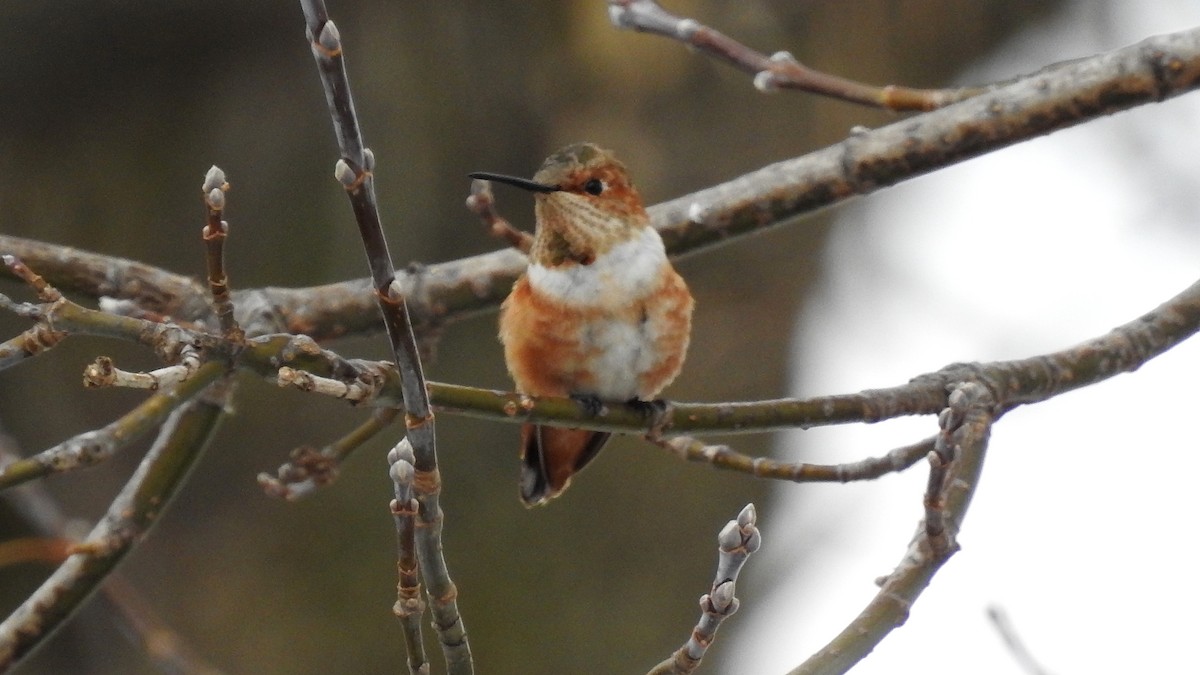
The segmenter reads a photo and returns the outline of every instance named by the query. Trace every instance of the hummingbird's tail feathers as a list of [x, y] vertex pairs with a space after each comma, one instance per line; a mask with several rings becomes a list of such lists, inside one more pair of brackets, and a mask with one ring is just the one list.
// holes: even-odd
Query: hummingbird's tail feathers
[[595, 457], [610, 437], [611, 433], [588, 430], [560, 428], [526, 424], [521, 427], [521, 473], [519, 483], [521, 500], [529, 507], [540, 505], [557, 496], [569, 485], [571, 477]]

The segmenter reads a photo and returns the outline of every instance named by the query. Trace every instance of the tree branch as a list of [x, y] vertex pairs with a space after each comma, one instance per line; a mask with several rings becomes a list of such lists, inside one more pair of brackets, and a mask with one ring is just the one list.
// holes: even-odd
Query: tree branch
[[934, 449], [935, 439], [931, 438], [910, 445], [897, 448], [880, 457], [870, 457], [859, 461], [832, 465], [781, 462], [767, 457], [746, 455], [735, 451], [727, 445], [708, 445], [691, 436], [679, 436], [672, 438], [652, 441], [657, 445], [688, 461], [708, 463], [717, 468], [741, 472], [759, 478], [783, 480], [799, 483], [816, 482], [848, 482], [874, 479], [889, 473], [902, 472], [913, 465]]
[[196, 399], [173, 413], [163, 426], [156, 441], [134, 474], [86, 539], [64, 563], [0, 625], [0, 670], [5, 670], [41, 642], [63, 623], [88, 597], [150, 528], [179, 487], [207, 444], [224, 414], [226, 392], [222, 391]]
[[942, 90], [923, 90], [893, 85], [875, 87], [814, 70], [800, 63], [788, 52], [780, 51], [769, 56], [693, 19], [680, 17], [669, 12], [653, 0], [608, 0], [610, 20], [615, 27], [659, 35], [674, 40], [725, 62], [753, 76], [754, 87], [763, 92], [790, 89], [820, 94], [854, 103], [897, 111], [930, 110], [968, 98], [982, 91], [979, 87]]
[[[908, 118], [878, 129], [857, 131], [840, 143], [800, 157], [776, 163], [718, 185], [649, 207], [651, 217], [672, 256], [691, 254], [953, 164], [1063, 128], [1193, 91], [1200, 85], [1200, 28], [1155, 37], [1108, 53], [1055, 65], [957, 104]], [[126, 298], [149, 295], [143, 306], [177, 317], [206, 316], [203, 290], [194, 280], [134, 262], [0, 234], [0, 252], [18, 255], [61, 289]], [[439, 324], [496, 309], [525, 265], [523, 256], [508, 249], [397, 273], [395, 285], [406, 298], [416, 323]], [[274, 320], [251, 334], [279, 332], [306, 333], [320, 340], [382, 328], [382, 321], [363, 292], [370, 282], [354, 281], [300, 289], [274, 288], [235, 292], [233, 301], [246, 311], [253, 307], [258, 321]], [[238, 319], [248, 332], [251, 319], [241, 314]]]
[[[163, 671], [180, 675], [221, 675], [220, 671], [200, 657], [191, 646], [156, 613], [151, 603], [117, 570], [109, 575], [100, 589], [122, 628], [122, 632], [143, 649], [151, 661]], [[34, 483], [0, 493], [0, 497], [23, 525], [42, 537], [41, 541], [65, 541], [66, 546], [55, 552], [52, 560], [46, 560], [58, 566], [74, 552], [75, 541], [67, 538], [67, 533], [74, 525], [43, 484]], [[0, 431], [0, 462], [12, 461], [20, 456], [14, 442]], [[9, 540], [0, 545], [5, 548], [15, 540]]]
[[649, 671], [648, 675], [688, 675], [694, 672], [714, 640], [721, 623], [739, 609], [739, 601], [735, 596], [737, 579], [741, 570], [751, 555], [759, 550], [762, 540], [760, 532], [756, 526], [757, 514], [753, 504], [748, 504], [739, 513], [736, 519], [728, 522], [718, 535], [719, 564], [710, 591], [699, 599], [702, 615], [687, 641], [670, 657], [661, 662]]
[[[969, 380], [985, 384], [1004, 412], [1018, 405], [1033, 403], [1134, 370], [1200, 330], [1200, 280], [1160, 306], [1106, 334], [1061, 351], [1024, 359], [986, 363], [953, 364], [935, 372], [918, 375], [904, 385], [855, 393], [810, 398], [721, 403], [671, 403], [664, 412], [651, 418], [642, 407], [607, 402], [595, 416], [570, 398], [531, 398], [520, 394], [433, 382], [427, 383], [431, 404], [439, 411], [514, 423], [523, 422], [642, 434], [660, 431], [668, 435], [714, 433], [748, 433], [799, 427], [878, 421], [906, 415], [935, 414], [945, 406], [946, 387]], [[346, 392], [350, 386], [364, 391], [356, 401], [373, 406], [394, 406], [403, 398], [398, 373], [389, 363], [345, 359], [302, 336], [268, 335], [248, 340], [244, 348], [236, 352], [236, 366], [275, 380], [282, 365], [321, 377], [334, 378]], [[200, 342], [218, 353], [233, 353], [233, 348], [218, 336], [183, 331], [177, 327], [112, 316], [113, 321], [90, 331], [155, 345], [160, 343], [146, 338], [146, 328]], [[105, 314], [82, 308], [66, 312], [73, 303], [64, 304], [55, 326], [70, 329], [93, 326], [88, 314]]]
[[202, 238], [205, 244], [208, 285], [215, 312], [223, 335], [232, 341], [239, 342], [244, 338], [244, 332], [236, 321], [229, 290], [229, 286], [224, 259], [224, 247], [229, 228], [228, 223], [222, 219], [226, 202], [225, 193], [230, 189], [223, 170], [214, 165], [207, 171], [202, 188], [207, 215], [206, 224], [202, 232]]
[[409, 670], [412, 675], [427, 675], [429, 670], [423, 646], [421, 620], [427, 607], [419, 581], [420, 570], [416, 539], [416, 519], [421, 505], [415, 496], [414, 482], [416, 477], [415, 460], [412, 445], [406, 436], [388, 453], [389, 473], [393, 481], [395, 497], [389, 506], [395, 519], [398, 552], [397, 567], [398, 574], [397, 599], [393, 606], [393, 612], [400, 622], [405, 641]]
[[991, 427], [995, 419], [995, 402], [985, 388], [975, 383], [967, 383], [957, 388], [949, 398], [948, 413], [941, 415], [942, 432], [952, 447], [953, 459], [942, 476], [936, 500], [941, 506], [937, 517], [943, 527], [935, 537], [930, 536], [927, 519], [922, 525], [895, 570], [881, 582], [879, 591], [869, 604], [838, 636], [788, 675], [833, 675], [847, 672], [864, 657], [895, 628], [904, 623], [912, 605], [930, 582], [933, 576], [957, 549], [956, 538], [979, 480]]
[[[441, 531], [443, 515], [440, 505], [441, 480], [438, 465], [434, 416], [430, 406], [422, 365], [404, 290], [393, 283], [395, 273], [382, 228], [373, 182], [374, 156], [363, 144], [346, 71], [343, 48], [336, 26], [329, 19], [323, 0], [301, 0], [312, 52], [318, 66], [342, 156], [335, 169], [335, 175], [347, 190], [371, 271], [375, 298], [381, 311], [399, 375], [407, 433], [414, 455], [414, 487], [418, 509], [415, 547], [448, 671], [453, 675], [469, 675], [474, 672], [471, 651], [457, 603], [457, 587], [452, 583], [442, 551]], [[406, 511], [396, 518], [413, 518]]]
[[116, 451], [128, 445], [159, 425], [180, 406], [186, 404], [226, 372], [221, 363], [211, 362], [199, 369], [195, 376], [168, 391], [159, 392], [149, 397], [128, 413], [101, 428], [82, 433], [30, 457], [18, 459], [0, 468], [0, 490], [48, 475], [93, 465], [108, 459]]

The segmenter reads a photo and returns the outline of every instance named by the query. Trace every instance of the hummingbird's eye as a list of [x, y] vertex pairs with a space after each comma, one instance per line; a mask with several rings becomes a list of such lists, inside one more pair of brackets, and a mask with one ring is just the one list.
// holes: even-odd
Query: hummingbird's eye
[[603, 191], [605, 186], [601, 180], [594, 178], [584, 183], [583, 188], [584, 191], [592, 195], [600, 195]]

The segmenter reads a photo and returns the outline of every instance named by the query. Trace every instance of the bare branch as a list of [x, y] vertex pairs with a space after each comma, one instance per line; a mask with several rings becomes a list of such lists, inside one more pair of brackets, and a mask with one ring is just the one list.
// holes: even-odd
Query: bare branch
[[222, 219], [226, 201], [225, 193], [230, 189], [224, 173], [220, 168], [214, 165], [207, 171], [202, 188], [207, 215], [207, 222], [201, 234], [205, 245], [209, 289], [222, 333], [228, 339], [234, 342], [241, 342], [246, 335], [235, 320], [224, 259], [224, 246], [229, 227], [227, 222]]
[[845, 673], [869, 653], [890, 631], [904, 622], [912, 605], [930, 582], [933, 576], [957, 549], [956, 538], [979, 480], [996, 405], [987, 389], [975, 383], [967, 383], [956, 388], [950, 399], [951, 414], [941, 416], [940, 423], [958, 425], [941, 429], [952, 436], [954, 458], [945, 474], [938, 500], [942, 507], [938, 517], [943, 526], [936, 542], [930, 539], [927, 525], [922, 526], [892, 573], [880, 581], [880, 590], [863, 611], [837, 636], [809, 659], [792, 671], [788, 675], [829, 675]]
[[[877, 129], [857, 132], [842, 142], [807, 155], [773, 164], [730, 181], [650, 207], [651, 219], [672, 255], [690, 254], [994, 150], [1124, 110], [1178, 96], [1200, 87], [1200, 32], [1199, 28], [1151, 38], [1113, 52], [1055, 65], [974, 98]], [[0, 251], [20, 256], [62, 289], [127, 298], [146, 296], [140, 305], [170, 316], [203, 317], [208, 311], [203, 289], [193, 280], [131, 261], [0, 234]], [[234, 292], [234, 301], [245, 313], [256, 307], [254, 317], [238, 314], [242, 326], [272, 322], [251, 334], [278, 332], [306, 333], [320, 339], [379, 329], [383, 323], [361, 291], [370, 283], [358, 280], [305, 289], [277, 288]], [[399, 273], [394, 284], [409, 302], [413, 317], [441, 323], [495, 309], [527, 262], [517, 251], [505, 250], [421, 268], [419, 275]]]
[[392, 610], [400, 621], [407, 650], [409, 671], [414, 675], [427, 675], [429, 670], [424, 651], [421, 634], [421, 620], [426, 608], [419, 581], [419, 564], [416, 547], [416, 520], [420, 507], [415, 495], [414, 484], [416, 473], [413, 450], [410, 442], [405, 437], [388, 453], [389, 471], [393, 481], [395, 497], [389, 506], [396, 523], [398, 554], [397, 568], [398, 572], [397, 598]]
[[384, 380], [377, 377], [370, 377], [372, 371], [366, 370], [355, 379], [351, 381], [318, 376], [306, 371], [298, 370], [286, 366], [279, 369], [276, 381], [279, 386], [293, 388], [345, 400], [354, 403], [359, 403], [377, 398], [380, 394], [380, 387]]
[[987, 608], [987, 617], [1000, 635], [1009, 651], [1027, 675], [1049, 675], [1049, 671], [1038, 663], [1019, 636], [1006, 611], [998, 605], [992, 605]]
[[46, 280], [31, 269], [19, 258], [9, 254], [0, 257], [5, 267], [15, 276], [33, 288], [39, 299], [48, 304], [52, 304], [61, 300], [63, 295], [55, 288], [46, 282]]
[[711, 590], [700, 599], [702, 615], [687, 642], [670, 657], [652, 668], [647, 675], [687, 675], [695, 671], [715, 637], [721, 623], [738, 610], [739, 603], [735, 595], [737, 577], [749, 556], [761, 547], [761, 535], [756, 526], [756, 511], [753, 504], [749, 504], [739, 512], [736, 519], [728, 522], [718, 535], [719, 553], [719, 564]]
[[[20, 315], [40, 320], [38, 325], [0, 344], [0, 371], [53, 348], [68, 335], [65, 331], [56, 330], [51, 322], [42, 322], [42, 308], [28, 303], [17, 303], [0, 293], [0, 307]], [[3, 255], [0, 259], [5, 267], [15, 276], [33, 288], [39, 299], [50, 306], [64, 302], [61, 293], [33, 271], [18, 257], [11, 255]]]
[[441, 486], [436, 449], [435, 425], [417, 344], [403, 289], [394, 283], [395, 273], [380, 221], [373, 181], [374, 155], [363, 146], [346, 70], [343, 48], [336, 26], [330, 21], [322, 0], [302, 0], [308, 35], [319, 70], [342, 156], [335, 169], [335, 175], [347, 190], [368, 260], [374, 289], [400, 377], [407, 432], [414, 454], [416, 500], [420, 504], [416, 549], [448, 670], [453, 675], [470, 675], [473, 671], [471, 652], [457, 603], [457, 589], [451, 580], [442, 551], [441, 533], [443, 517], [439, 497]]
[[[0, 295], [0, 307], [37, 321], [45, 332], [51, 333], [51, 339], [60, 341], [70, 334], [95, 335], [129, 340], [151, 347], [161, 359], [170, 363], [178, 362], [186, 350], [203, 346], [214, 349], [219, 353], [231, 354], [234, 350], [218, 338], [185, 329], [177, 325], [117, 315], [109, 312], [85, 308], [69, 300], [13, 256], [4, 256], [12, 262], [9, 269], [14, 269], [33, 286], [44, 300], [43, 304], [14, 303]], [[10, 358], [0, 361], [0, 368], [14, 365], [23, 359], [9, 354]]]
[[661, 230], [668, 252], [695, 252], [745, 233], [767, 227], [995, 150], [1118, 111], [1180, 95], [1200, 86], [1200, 28], [1177, 33], [1154, 37], [1116, 51], [1057, 65], [960, 103], [871, 130], [856, 131], [844, 141], [802, 157], [778, 163], [650, 209], [653, 224]]
[[872, 457], [855, 462], [831, 465], [780, 462], [767, 457], [745, 455], [735, 451], [727, 445], [708, 445], [691, 436], [678, 436], [673, 438], [650, 441], [687, 461], [708, 463], [718, 468], [742, 472], [760, 478], [783, 480], [800, 483], [815, 482], [838, 482], [842, 483], [864, 480], [872, 480], [888, 473], [898, 473], [910, 467], [931, 451], [934, 445], [934, 438], [929, 438], [914, 444], [897, 448], [880, 457]]
[[91, 364], [85, 368], [83, 378], [85, 387], [108, 387], [112, 386], [154, 390], [169, 388], [193, 376], [203, 361], [199, 350], [194, 344], [185, 344], [180, 351], [179, 364], [147, 372], [131, 372], [116, 368], [111, 358], [106, 356], [99, 357]]
[[318, 450], [310, 447], [303, 447], [293, 450], [290, 461], [279, 467], [275, 477], [265, 473], [259, 473], [258, 481], [268, 495], [293, 501], [309, 495], [318, 488], [330, 484], [336, 479], [339, 466], [350, 454], [391, 424], [401, 412], [395, 408], [381, 408], [373, 412], [370, 418], [358, 427], [333, 443]]
[[[15, 365], [27, 359], [37, 356], [54, 347], [67, 336], [66, 332], [55, 330], [44, 324], [39, 324], [0, 344], [0, 371]], [[20, 310], [4, 296], [0, 294], [0, 307], [14, 311]]]
[[83, 433], [28, 458], [22, 458], [0, 467], [0, 490], [47, 475], [93, 465], [108, 459], [114, 452], [128, 445], [162, 423], [176, 408], [189, 402], [226, 372], [222, 364], [210, 362], [198, 370], [194, 376], [173, 389], [154, 394], [125, 415], [102, 428]]
[[[84, 251], [70, 247], [0, 234], [0, 253], [14, 255], [33, 267], [50, 282], [64, 290], [81, 292], [94, 297], [106, 296], [136, 301], [139, 306], [163, 316], [198, 317], [204, 316], [210, 311], [203, 287], [190, 277], [171, 273], [156, 267], [127, 259]], [[10, 270], [0, 268], [0, 274], [14, 276]]]
[[509, 221], [501, 216], [495, 207], [495, 199], [489, 181], [481, 179], [473, 179], [471, 185], [471, 192], [465, 203], [469, 210], [477, 215], [489, 229], [489, 234], [508, 243], [512, 247], [523, 253], [528, 254], [532, 245], [533, 237], [528, 233], [513, 227]]
[[[111, 573], [101, 588], [104, 598], [115, 610], [114, 615], [126, 629], [122, 631], [144, 649], [150, 659], [164, 672], [182, 675], [220, 675], [220, 671], [204, 660], [169, 626], [157, 614], [144, 596], [118, 572]], [[41, 542], [66, 542], [66, 546], [53, 544], [45, 549], [45, 561], [58, 566], [74, 552], [75, 541], [63, 538], [74, 526], [42, 484], [27, 484], [11, 490], [5, 490], [0, 496], [25, 525], [42, 536]], [[0, 433], [0, 461], [7, 462], [19, 457], [17, 450], [7, 437]], [[11, 541], [0, 544], [0, 548], [7, 548]]]
[[163, 426], [155, 443], [102, 519], [68, 559], [0, 625], [0, 671], [10, 667], [41, 642], [65, 621], [68, 616], [84, 602], [138, 541], [142, 540], [207, 444], [224, 414], [226, 392], [220, 392], [190, 402], [172, 414]]
[[984, 91], [978, 88], [926, 90], [895, 86], [875, 87], [817, 71], [800, 64], [789, 52], [781, 51], [768, 56], [690, 18], [684, 18], [670, 13], [653, 0], [608, 0], [610, 21], [618, 28], [650, 33], [669, 38], [723, 61], [753, 76], [754, 87], [763, 92], [772, 92], [782, 89], [793, 89], [824, 95], [854, 103], [897, 111], [930, 110], [963, 100]]

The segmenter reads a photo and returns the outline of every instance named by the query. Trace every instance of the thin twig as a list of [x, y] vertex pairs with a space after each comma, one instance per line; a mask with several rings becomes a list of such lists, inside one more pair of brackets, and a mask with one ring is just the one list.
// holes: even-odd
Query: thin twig
[[202, 363], [202, 356], [199, 349], [193, 344], [186, 344], [180, 349], [179, 364], [173, 365], [147, 372], [132, 372], [117, 368], [110, 357], [104, 356], [99, 357], [84, 370], [83, 379], [84, 385], [91, 388], [108, 387], [122, 387], [153, 390], [154, 391], [171, 387], [192, 377]]
[[[67, 246], [0, 234], [0, 253], [12, 255], [24, 260], [50, 282], [63, 290], [80, 292], [95, 298], [105, 297], [118, 298], [136, 302], [140, 308], [164, 316], [199, 317], [211, 312], [204, 288], [195, 279], [132, 260], [85, 251]], [[11, 270], [0, 267], [0, 276], [16, 277]]]
[[194, 376], [173, 389], [154, 394], [123, 416], [101, 428], [82, 433], [28, 458], [22, 458], [0, 467], [0, 490], [51, 474], [94, 465], [107, 459], [116, 451], [128, 445], [162, 423], [175, 409], [191, 400], [226, 372], [222, 363], [210, 362], [201, 367]]
[[393, 612], [400, 621], [408, 655], [407, 664], [412, 675], [428, 675], [429, 669], [422, 642], [421, 623], [426, 607], [419, 581], [419, 563], [416, 546], [416, 518], [421, 507], [415, 496], [414, 483], [416, 474], [414, 450], [408, 439], [404, 437], [388, 454], [389, 472], [394, 484], [394, 499], [389, 506], [396, 524], [398, 553], [397, 562], [398, 579], [397, 590], [397, 599], [393, 606]]
[[[1200, 27], [1149, 39], [1108, 53], [1055, 65], [966, 101], [875, 129], [857, 131], [844, 141], [806, 155], [773, 164], [714, 186], [652, 206], [648, 210], [671, 255], [694, 254], [752, 233], [1001, 148], [1130, 108], [1171, 98], [1200, 88]], [[99, 296], [138, 298], [141, 306], [174, 317], [205, 316], [207, 296], [194, 280], [132, 261], [0, 234], [0, 252], [21, 256], [61, 289]], [[371, 288], [369, 281], [355, 280], [317, 287], [259, 289], [233, 292], [241, 324], [251, 335], [278, 332], [305, 333], [322, 340], [380, 329], [383, 322], [362, 290]], [[431, 317], [441, 324], [496, 309], [528, 262], [517, 250], [505, 250], [422, 267], [419, 275], [398, 272], [395, 283], [415, 317]]]
[[306, 446], [294, 450], [289, 461], [278, 468], [275, 476], [265, 473], [259, 473], [258, 481], [268, 495], [293, 501], [312, 494], [316, 489], [330, 484], [336, 480], [340, 465], [349, 455], [391, 424], [401, 412], [395, 408], [382, 408], [374, 411], [367, 420], [343, 437], [319, 450]]
[[[44, 324], [39, 324], [0, 344], [0, 371], [50, 350], [63, 340], [68, 334], [64, 331], [55, 330]], [[14, 303], [9, 302], [5, 296], [0, 295], [0, 307], [12, 310], [17, 309]]]
[[61, 625], [92, 593], [150, 528], [176, 491], [210, 439], [224, 413], [226, 392], [222, 391], [197, 398], [173, 413], [162, 427], [158, 437], [137, 470], [109, 507], [108, 511], [70, 557], [0, 625], [0, 671], [8, 669]]
[[759, 91], [772, 92], [781, 89], [794, 89], [823, 95], [854, 103], [897, 111], [932, 110], [976, 95], [984, 90], [977, 88], [934, 90], [915, 89], [893, 85], [876, 87], [817, 71], [798, 62], [789, 52], [781, 51], [769, 56], [693, 19], [673, 15], [653, 0], [608, 0], [610, 20], [615, 27], [664, 36], [726, 62], [754, 77], [753, 84]]
[[719, 561], [717, 570], [710, 592], [699, 599], [702, 612], [700, 620], [694, 628], [687, 642], [669, 657], [650, 670], [648, 675], [687, 675], [695, 671], [715, 637], [722, 622], [738, 610], [739, 602], [735, 595], [737, 577], [750, 555], [756, 552], [761, 546], [761, 535], [756, 525], [756, 511], [753, 504], [748, 504], [739, 513], [736, 519], [728, 522], [718, 535]]
[[1050, 671], [1043, 667], [1033, 656], [1018, 634], [1008, 614], [1001, 606], [993, 605], [988, 607], [986, 613], [987, 617], [1003, 640], [1006, 646], [1023, 671], [1028, 675], [1050, 675]]
[[[956, 457], [958, 434], [968, 413], [972, 412], [972, 405], [982, 405], [969, 400], [967, 391], [973, 391], [965, 386], [953, 389], [948, 397], [948, 405], [939, 415], [940, 432], [935, 438], [934, 448], [927, 454], [930, 467], [925, 494], [923, 499], [925, 536], [934, 555], [939, 557], [948, 556], [954, 546], [953, 533], [947, 531], [946, 523], [945, 502], [949, 470]], [[994, 410], [987, 410], [987, 414], [995, 414]]]
[[[124, 634], [141, 647], [162, 673], [173, 675], [219, 675], [220, 671], [200, 657], [154, 610], [150, 602], [119, 571], [110, 574], [101, 588], [102, 597], [113, 607], [112, 615], [121, 623]], [[73, 552], [76, 542], [64, 537], [73, 524], [63, 513], [57, 502], [46, 490], [43, 484], [33, 483], [3, 492], [0, 496], [24, 525], [41, 536], [44, 543], [56, 542], [44, 547], [44, 562], [59, 566]], [[0, 433], [0, 461], [10, 461], [19, 456]], [[0, 548], [8, 548], [16, 539], [0, 543]]]
[[897, 448], [880, 457], [871, 457], [855, 462], [830, 465], [782, 462], [769, 458], [746, 455], [735, 451], [727, 445], [709, 445], [691, 436], [678, 436], [668, 439], [660, 439], [651, 442], [688, 461], [708, 463], [718, 468], [746, 473], [755, 477], [803, 483], [814, 482], [837, 482], [842, 483], [875, 479], [889, 473], [901, 472], [913, 465], [933, 449], [935, 437], [929, 438], [913, 444]]
[[887, 634], [906, 620], [913, 604], [941, 567], [957, 549], [956, 538], [979, 480], [991, 427], [996, 415], [996, 405], [987, 389], [975, 383], [966, 383], [956, 388], [957, 394], [950, 397], [953, 414], [940, 417], [945, 424], [958, 423], [958, 427], [943, 429], [952, 435], [954, 458], [946, 472], [940, 501], [942, 505], [940, 542], [931, 541], [926, 527], [922, 525], [897, 566], [889, 576], [880, 581], [880, 590], [860, 614], [824, 647], [788, 675], [833, 675], [847, 672], [878, 645]]
[[347, 191], [367, 256], [374, 288], [400, 378], [407, 433], [414, 452], [414, 487], [419, 507], [416, 550], [448, 671], [453, 675], [469, 675], [474, 669], [466, 632], [457, 604], [457, 589], [452, 581], [442, 552], [441, 533], [443, 516], [439, 499], [441, 482], [437, 459], [435, 424], [405, 296], [394, 283], [395, 273], [380, 221], [373, 180], [374, 155], [364, 147], [352, 97], [339, 32], [329, 17], [322, 0], [302, 0], [309, 40], [320, 74], [341, 154], [334, 173]]
[[[14, 303], [0, 295], [0, 307], [37, 322], [50, 332], [64, 334], [55, 338], [60, 341], [68, 335], [94, 335], [126, 339], [151, 347], [165, 362], [176, 363], [181, 359], [184, 350], [189, 347], [196, 348], [204, 346], [229, 355], [233, 352], [224, 340], [172, 324], [167, 324], [113, 314], [109, 312], [85, 308], [63, 296], [59, 291], [15, 256], [5, 255], [3, 259], [6, 268], [35, 289], [42, 304]], [[0, 368], [14, 365], [18, 360], [0, 361]]]
[[34, 290], [38, 298], [45, 304], [41, 306], [24, 303], [17, 303], [0, 293], [0, 307], [16, 314], [38, 320], [39, 324], [0, 345], [0, 371], [14, 365], [54, 347], [68, 335], [67, 331], [57, 330], [51, 322], [41, 320], [44, 307], [53, 307], [66, 301], [58, 290], [30, 268], [19, 257], [9, 254], [0, 256], [3, 267]]
[[523, 253], [528, 254], [532, 245], [533, 237], [528, 233], [517, 229], [506, 219], [500, 215], [495, 206], [495, 199], [489, 181], [481, 179], [472, 179], [470, 194], [466, 201], [467, 208], [478, 216], [489, 229], [489, 235], [505, 241], [515, 249]]
[[224, 246], [229, 230], [228, 223], [222, 219], [226, 203], [225, 193], [229, 190], [229, 184], [223, 171], [214, 164], [206, 174], [202, 189], [206, 210], [206, 223], [202, 232], [202, 237], [205, 244], [207, 273], [209, 289], [222, 334], [225, 338], [235, 342], [241, 342], [246, 335], [234, 317], [234, 309], [230, 296], [229, 285], [224, 260]]

